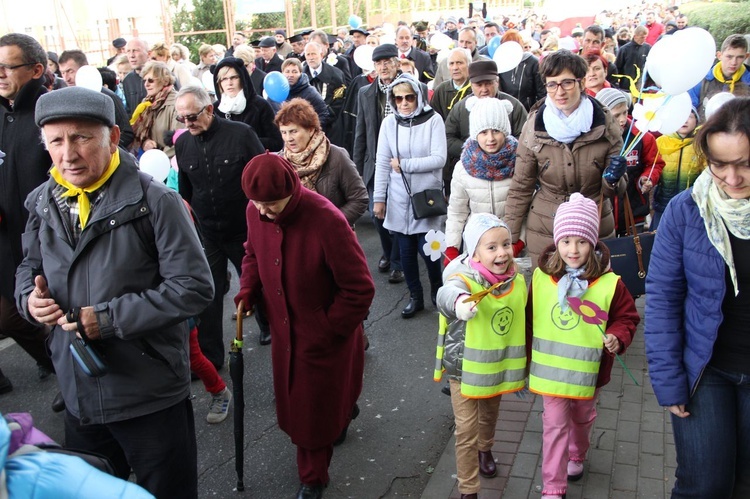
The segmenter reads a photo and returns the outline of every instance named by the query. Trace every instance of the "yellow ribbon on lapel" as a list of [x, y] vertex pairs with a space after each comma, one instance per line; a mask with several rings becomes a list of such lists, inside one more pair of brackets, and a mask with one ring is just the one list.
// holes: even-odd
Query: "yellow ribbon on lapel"
[[75, 186], [64, 179], [56, 166], [51, 167], [50, 174], [57, 183], [68, 190], [62, 194], [65, 197], [78, 196], [79, 218], [82, 230], [85, 227], [89, 217], [91, 208], [88, 194], [97, 190], [109, 179], [119, 166], [120, 162], [119, 149], [116, 149], [112, 156], [109, 164], [102, 177], [93, 184], [84, 188], [80, 188]]

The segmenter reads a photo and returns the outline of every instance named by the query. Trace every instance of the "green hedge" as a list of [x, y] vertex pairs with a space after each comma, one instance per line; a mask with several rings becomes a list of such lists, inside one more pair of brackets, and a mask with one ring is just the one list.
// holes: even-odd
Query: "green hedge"
[[692, 2], [680, 6], [680, 11], [687, 16], [689, 25], [701, 27], [710, 32], [716, 41], [717, 51], [726, 37], [732, 34], [745, 34], [750, 33], [750, 9], [747, 2], [735, 3], [718, 3]]

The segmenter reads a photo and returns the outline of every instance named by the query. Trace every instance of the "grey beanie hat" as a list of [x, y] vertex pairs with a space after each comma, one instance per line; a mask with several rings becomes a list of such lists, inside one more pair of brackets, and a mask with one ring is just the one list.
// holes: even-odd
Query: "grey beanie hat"
[[508, 226], [494, 214], [486, 213], [475, 213], [470, 216], [464, 229], [463, 235], [465, 252], [471, 257], [474, 256], [477, 246], [483, 234], [489, 230], [495, 228], [505, 228], [510, 233]]
[[70, 119], [83, 119], [97, 121], [111, 127], [115, 125], [115, 113], [113, 101], [103, 93], [81, 87], [67, 87], [44, 94], [37, 101], [35, 109], [35, 123], [40, 127], [53, 120]]
[[479, 133], [487, 129], [500, 130], [506, 137], [511, 135], [511, 127], [509, 121], [509, 115], [512, 111], [512, 105], [509, 101], [491, 98], [481, 100], [481, 105], [476, 105], [472, 107], [469, 117], [470, 133], [470, 138], [476, 140]]
[[629, 96], [620, 90], [613, 88], [604, 88], [596, 94], [596, 99], [611, 110], [619, 104], [623, 104], [630, 105], [630, 100]]

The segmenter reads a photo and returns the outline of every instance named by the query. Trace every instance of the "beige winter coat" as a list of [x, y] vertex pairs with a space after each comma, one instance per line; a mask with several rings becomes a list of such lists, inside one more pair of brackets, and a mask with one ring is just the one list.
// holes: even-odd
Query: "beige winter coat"
[[[538, 255], [553, 242], [553, 218], [558, 206], [569, 199], [572, 193], [579, 192], [598, 203], [603, 192], [604, 198], [600, 228], [600, 238], [614, 236], [614, 221], [610, 199], [615, 190], [601, 178], [611, 156], [619, 155], [622, 145], [622, 137], [620, 127], [614, 120], [610, 111], [592, 99], [594, 114], [591, 130], [577, 138], [573, 143], [566, 145], [555, 140], [547, 132], [543, 120], [544, 101], [540, 101], [532, 108], [519, 140], [515, 168], [505, 208], [505, 220], [511, 230], [514, 243], [519, 239], [524, 216], [528, 215], [526, 237], [525, 241], [533, 267], [537, 266]], [[624, 192], [626, 181], [624, 177], [617, 183], [616, 190]]]

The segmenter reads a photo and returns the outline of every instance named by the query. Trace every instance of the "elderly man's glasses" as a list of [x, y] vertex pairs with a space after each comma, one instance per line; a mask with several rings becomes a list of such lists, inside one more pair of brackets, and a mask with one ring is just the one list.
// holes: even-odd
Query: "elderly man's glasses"
[[0, 63], [0, 71], [1, 71], [9, 73], [13, 71], [22, 67], [35, 65], [37, 63], [24, 63], [15, 65], [11, 65]]
[[561, 86], [565, 91], [569, 91], [573, 89], [580, 80], [581, 79], [565, 79], [558, 82], [547, 82], [545, 85], [547, 92], [551, 94], [555, 93]]
[[175, 118], [178, 122], [183, 123], [190, 123], [195, 122], [204, 111], [206, 107], [205, 105], [198, 113], [183, 116], [177, 115]]
[[401, 104], [405, 99], [407, 103], [412, 103], [416, 102], [416, 95], [414, 94], [409, 94], [407, 95], [400, 96], [398, 95], [394, 96], [394, 99], [396, 104]]

